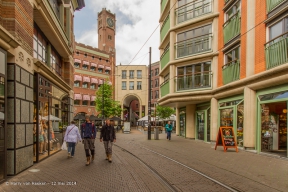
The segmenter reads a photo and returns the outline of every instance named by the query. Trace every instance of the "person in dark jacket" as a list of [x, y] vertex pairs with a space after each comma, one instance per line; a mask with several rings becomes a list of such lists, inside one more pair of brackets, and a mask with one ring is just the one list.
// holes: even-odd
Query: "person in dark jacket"
[[171, 133], [173, 129], [173, 127], [170, 121], [168, 121], [168, 124], [166, 124], [165, 128], [167, 132], [167, 139], [171, 140]]
[[111, 164], [112, 160], [112, 151], [113, 141], [115, 144], [116, 140], [116, 136], [114, 128], [110, 121], [111, 120], [106, 120], [106, 123], [102, 128], [100, 136], [100, 142], [102, 142], [103, 141], [105, 149], [106, 155], [106, 160], [108, 160]]
[[[82, 142], [84, 145], [84, 147], [86, 155], [87, 160], [86, 165], [87, 166], [94, 160], [95, 148], [95, 144], [96, 132], [97, 134], [96, 129], [94, 124], [90, 122], [90, 116], [88, 115], [85, 116], [86, 122], [81, 125], [81, 134]], [[91, 156], [90, 154], [91, 151]]]

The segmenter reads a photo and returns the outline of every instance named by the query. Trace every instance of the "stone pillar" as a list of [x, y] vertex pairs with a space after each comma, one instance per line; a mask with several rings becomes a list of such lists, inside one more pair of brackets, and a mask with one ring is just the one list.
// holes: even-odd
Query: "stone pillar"
[[211, 65], [211, 69], [212, 73], [211, 80], [212, 82], [211, 83], [212, 89], [216, 89], [218, 86], [218, 56], [214, 56], [216, 57], [213, 57]]
[[195, 118], [196, 106], [195, 104], [191, 104], [186, 107], [186, 138], [196, 139], [195, 138]]
[[170, 3], [170, 28], [173, 28], [175, 25], [175, 10], [176, 6], [174, 6], [176, 0], [171, 0]]
[[69, 43], [71, 40], [71, 15], [70, 8], [65, 8], [66, 10], [66, 32], [68, 39]]
[[244, 92], [244, 125], [243, 130], [244, 136], [243, 134], [244, 146], [246, 148], [255, 148], [256, 144], [256, 132], [257, 128], [256, 124], [257, 116], [257, 103], [256, 92], [253, 90], [247, 87], [245, 87]]
[[179, 122], [180, 116], [180, 109], [178, 108], [176, 108], [176, 135], [179, 136], [180, 134], [180, 120]]
[[248, 19], [247, 20], [247, 31], [249, 31], [249, 33], [247, 33], [246, 44], [246, 77], [254, 75], [255, 71], [255, 29], [255, 12], [256, 0], [250, 0], [248, 1], [247, 2], [247, 18], [250, 18]]
[[218, 130], [219, 129], [218, 126], [218, 100], [214, 98], [212, 98], [211, 101], [211, 120], [210, 124], [211, 122], [210, 138], [211, 142], [215, 142], [217, 138]]

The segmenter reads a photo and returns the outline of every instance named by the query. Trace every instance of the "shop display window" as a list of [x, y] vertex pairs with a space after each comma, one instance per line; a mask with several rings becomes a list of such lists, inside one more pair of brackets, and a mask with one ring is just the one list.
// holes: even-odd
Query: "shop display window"
[[197, 139], [202, 140], [204, 140], [205, 128], [205, 112], [198, 112], [197, 115]]
[[179, 116], [180, 120], [180, 136], [181, 136], [185, 137], [186, 135], [186, 109], [180, 109], [180, 118]]

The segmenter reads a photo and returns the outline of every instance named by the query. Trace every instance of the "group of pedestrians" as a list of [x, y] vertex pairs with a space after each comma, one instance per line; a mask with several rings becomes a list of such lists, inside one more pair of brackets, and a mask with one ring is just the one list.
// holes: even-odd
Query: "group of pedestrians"
[[[93, 161], [95, 157], [95, 142], [97, 131], [95, 125], [90, 120], [90, 116], [86, 114], [85, 119], [85, 124], [84, 122], [81, 126], [80, 132], [74, 121], [71, 122], [71, 125], [68, 126], [64, 137], [64, 141], [66, 141], [68, 145], [68, 158], [73, 158], [75, 153], [75, 146], [78, 142], [78, 141], [83, 143], [86, 157], [86, 166], [90, 165]], [[106, 155], [106, 160], [108, 160], [111, 164], [112, 160], [112, 147], [114, 142], [115, 144], [116, 140], [116, 136], [114, 128], [109, 119], [107, 119], [105, 123], [106, 124], [102, 126], [100, 137], [100, 142], [103, 142], [104, 144], [105, 151]]]

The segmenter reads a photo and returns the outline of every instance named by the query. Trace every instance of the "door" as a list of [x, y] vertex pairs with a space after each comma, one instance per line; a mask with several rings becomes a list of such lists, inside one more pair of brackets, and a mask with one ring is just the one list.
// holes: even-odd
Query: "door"
[[186, 118], [185, 120], [186, 116], [185, 114], [180, 114], [180, 136], [181, 136], [185, 137], [186, 135]]
[[197, 134], [196, 138], [199, 140], [204, 140], [205, 130], [205, 112], [203, 111], [199, 112], [197, 112], [197, 126], [196, 131], [197, 131], [196, 135]]

